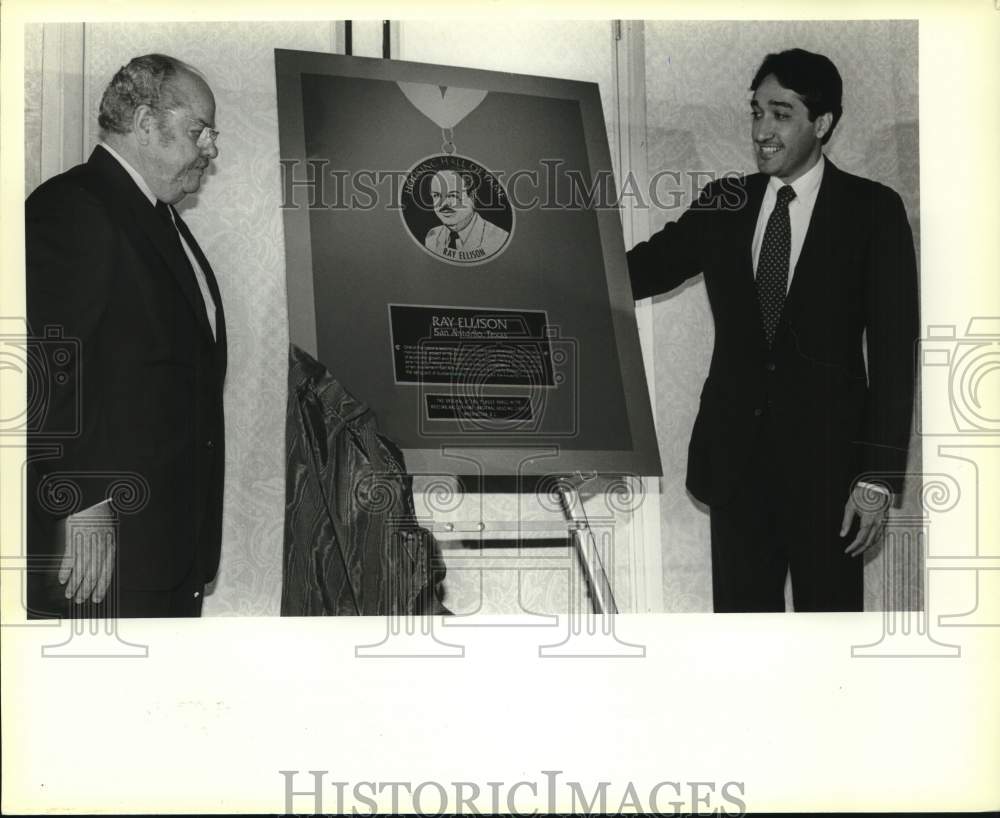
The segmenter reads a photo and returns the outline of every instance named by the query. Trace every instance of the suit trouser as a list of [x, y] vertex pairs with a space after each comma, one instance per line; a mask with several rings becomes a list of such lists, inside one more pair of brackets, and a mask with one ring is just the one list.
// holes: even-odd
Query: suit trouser
[[778, 450], [771, 420], [766, 414], [761, 423], [745, 481], [727, 504], [711, 507], [713, 600], [715, 612], [783, 612], [785, 577], [790, 571], [795, 611], [863, 611], [863, 559], [842, 553], [857, 533], [857, 521], [844, 539], [838, 535], [850, 486], [823, 471], [820, 463], [812, 474], [784, 474], [774, 454]]

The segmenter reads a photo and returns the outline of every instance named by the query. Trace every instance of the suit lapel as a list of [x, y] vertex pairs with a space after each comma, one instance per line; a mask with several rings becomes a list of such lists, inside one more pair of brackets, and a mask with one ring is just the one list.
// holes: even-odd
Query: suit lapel
[[[214, 342], [211, 329], [206, 314], [204, 300], [189, 262], [176, 238], [170, 234], [170, 227], [160, 217], [153, 206], [118, 161], [103, 148], [96, 147], [88, 162], [107, 182], [111, 204], [119, 213], [123, 224], [133, 223], [139, 232], [145, 235], [164, 262], [194, 312], [197, 321], [210, 341]], [[211, 292], [218, 306], [219, 301], [216, 288]], [[199, 247], [196, 256], [201, 264], [201, 257]], [[209, 287], [213, 287], [215, 277], [211, 277]]]

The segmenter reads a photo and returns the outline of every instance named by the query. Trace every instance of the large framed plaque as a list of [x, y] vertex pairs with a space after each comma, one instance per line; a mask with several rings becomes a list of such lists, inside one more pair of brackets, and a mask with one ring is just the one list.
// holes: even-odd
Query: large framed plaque
[[276, 50], [276, 64], [290, 334], [291, 341], [319, 359], [346, 388], [375, 411], [381, 430], [403, 447], [410, 470], [486, 476], [538, 475], [587, 471], [659, 475], [660, 465], [625, 262], [623, 238], [599, 93], [596, 84], [398, 61]]

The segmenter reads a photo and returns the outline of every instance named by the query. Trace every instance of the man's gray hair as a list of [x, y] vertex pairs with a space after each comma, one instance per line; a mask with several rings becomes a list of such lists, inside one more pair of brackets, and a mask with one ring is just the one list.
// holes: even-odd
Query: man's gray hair
[[98, 122], [102, 132], [124, 134], [132, 132], [132, 120], [137, 106], [146, 105], [158, 110], [158, 120], [162, 123], [164, 110], [185, 102], [172, 87], [171, 80], [181, 71], [188, 71], [200, 76], [199, 72], [181, 61], [169, 56], [154, 53], [133, 58], [118, 70], [105, 90], [101, 100]]

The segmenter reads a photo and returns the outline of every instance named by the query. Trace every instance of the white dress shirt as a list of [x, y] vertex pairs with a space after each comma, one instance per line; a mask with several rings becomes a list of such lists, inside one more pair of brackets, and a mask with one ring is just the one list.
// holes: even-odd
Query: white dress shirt
[[[815, 165], [791, 184], [797, 196], [789, 202], [788, 208], [791, 231], [791, 245], [787, 286], [790, 287], [796, 265], [802, 249], [823, 175], [825, 160], [822, 155]], [[754, 275], [756, 275], [761, 247], [768, 220], [776, 204], [778, 190], [786, 184], [773, 175], [768, 183], [758, 217], [752, 245]]]
[[[207, 283], [207, 279], [196, 258], [181, 232], [177, 230], [181, 244], [195, 274], [199, 289], [203, 298], [208, 320], [214, 337], [216, 337], [216, 306]], [[108, 144], [101, 142], [99, 145], [106, 150], [117, 160], [150, 202], [155, 207], [157, 200], [141, 175], [116, 151]], [[171, 217], [173, 220], [173, 212], [171, 208]], [[173, 223], [176, 231], [176, 222]]]

